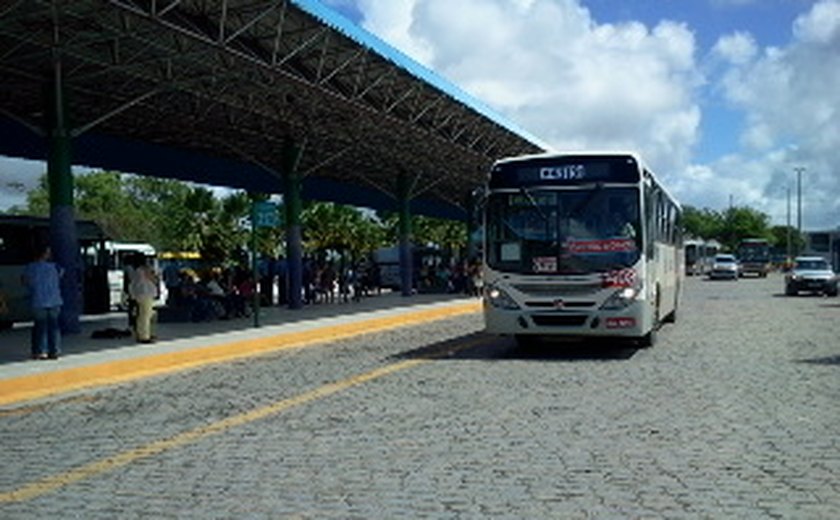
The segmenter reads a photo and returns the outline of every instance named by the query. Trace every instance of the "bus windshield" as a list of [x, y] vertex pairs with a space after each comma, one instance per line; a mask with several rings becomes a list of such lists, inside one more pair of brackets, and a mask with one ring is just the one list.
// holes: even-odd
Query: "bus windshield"
[[523, 188], [517, 191], [506, 190], [490, 194], [487, 205], [487, 263], [490, 268], [501, 271], [522, 274], [585, 274], [613, 270], [632, 266], [639, 260], [642, 242], [640, 232], [639, 190], [629, 187], [604, 187], [595, 185], [590, 188], [552, 189]]
[[745, 242], [740, 245], [738, 253], [738, 256], [741, 261], [769, 261], [770, 251], [769, 244], [766, 242], [761, 242], [755, 241], [753, 242]]

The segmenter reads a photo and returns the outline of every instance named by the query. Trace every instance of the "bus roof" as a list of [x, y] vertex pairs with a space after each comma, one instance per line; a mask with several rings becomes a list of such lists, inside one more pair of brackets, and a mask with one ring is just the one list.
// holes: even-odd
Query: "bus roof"
[[597, 158], [600, 157], [609, 160], [624, 158], [632, 159], [639, 167], [642, 172], [646, 172], [664, 192], [668, 198], [676, 204], [678, 208], [682, 209], [681, 205], [665, 186], [658, 181], [657, 177], [637, 152], [628, 150], [591, 150], [587, 151], [580, 150], [576, 151], [556, 151], [534, 154], [527, 154], [502, 158], [496, 161], [490, 171], [491, 175], [500, 166], [511, 165], [521, 162], [536, 161], [555, 159], [563, 159], [577, 157]]
[[106, 249], [113, 251], [132, 251], [145, 252], [151, 254], [155, 254], [156, 252], [155, 248], [151, 244], [145, 243], [116, 242], [105, 242]]
[[569, 150], [567, 151], [552, 151], [534, 154], [528, 154], [501, 158], [494, 164], [502, 164], [511, 162], [524, 161], [535, 159], [541, 159], [560, 158], [572, 156], [591, 156], [620, 157], [624, 156], [632, 158], [643, 167], [647, 167], [637, 152], [626, 150]]

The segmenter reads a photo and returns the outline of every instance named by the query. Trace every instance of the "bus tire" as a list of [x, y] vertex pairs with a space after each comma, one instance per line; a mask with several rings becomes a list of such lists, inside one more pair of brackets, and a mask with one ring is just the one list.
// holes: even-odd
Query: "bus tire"
[[678, 282], [675, 294], [673, 310], [667, 315], [663, 319], [663, 323], [667, 323], [671, 324], [676, 323], [677, 319], [678, 303], [678, 295], [680, 294], [681, 288], [680, 284]]
[[643, 336], [638, 339], [638, 345], [642, 348], [649, 348], [655, 346], [657, 339], [657, 334], [656, 327]]
[[654, 315], [651, 330], [639, 339], [639, 345], [643, 348], [647, 348], [655, 346], [657, 339], [657, 332], [661, 324], [660, 315], [660, 297], [661, 293], [658, 285], [656, 289]]

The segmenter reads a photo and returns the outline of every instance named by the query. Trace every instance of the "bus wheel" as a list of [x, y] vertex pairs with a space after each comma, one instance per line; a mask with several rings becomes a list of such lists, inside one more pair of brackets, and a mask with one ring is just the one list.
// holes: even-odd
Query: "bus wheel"
[[677, 319], [678, 305], [678, 296], [676, 296], [680, 294], [680, 286], [678, 283], [675, 295], [674, 302], [674, 306], [672, 312], [667, 315], [663, 318], [663, 323], [672, 323], [670, 324], [676, 323]]
[[647, 348], [655, 346], [657, 339], [657, 334], [656, 327], [649, 332], [638, 340], [638, 345], [642, 348]]
[[655, 306], [652, 326], [650, 331], [639, 339], [639, 346], [643, 348], [653, 347], [656, 343], [657, 339], [657, 332], [662, 322], [660, 316], [660, 296], [661, 294], [658, 287], [657, 288], [655, 298]]

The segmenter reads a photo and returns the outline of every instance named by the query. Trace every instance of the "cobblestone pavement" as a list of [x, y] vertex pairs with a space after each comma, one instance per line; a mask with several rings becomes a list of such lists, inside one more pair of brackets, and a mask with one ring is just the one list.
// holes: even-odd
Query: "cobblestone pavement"
[[511, 339], [485, 336], [479, 314], [182, 373], [0, 409], [0, 518], [716, 518], [840, 518], [840, 298], [782, 297], [782, 279], [777, 276], [721, 283], [689, 278], [677, 323], [662, 328], [659, 345], [648, 350], [569, 344], [520, 351]]

